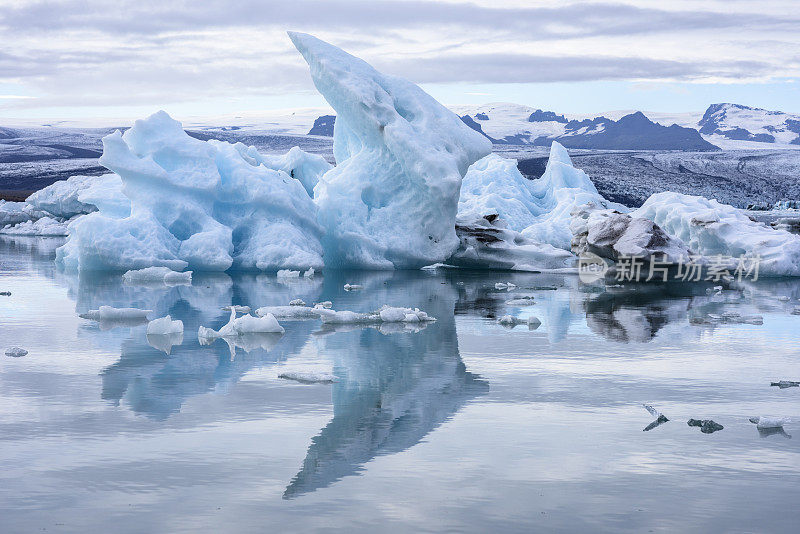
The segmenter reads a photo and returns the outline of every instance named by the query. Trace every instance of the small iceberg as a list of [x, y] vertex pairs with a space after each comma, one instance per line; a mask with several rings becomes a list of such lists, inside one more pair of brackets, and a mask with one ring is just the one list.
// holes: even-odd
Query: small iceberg
[[256, 316], [263, 317], [270, 314], [276, 318], [294, 320], [299, 320], [318, 319], [320, 315], [322, 307], [318, 305], [314, 307], [310, 307], [302, 305], [291, 305], [285, 306], [269, 306], [258, 308], [255, 312]]
[[494, 287], [498, 290], [502, 290], [511, 291], [517, 287], [515, 284], [508, 282], [497, 282]]
[[363, 289], [363, 286], [355, 284], [352, 284], [346, 283], [343, 287], [345, 291], [352, 291], [359, 290]]
[[385, 305], [376, 311], [365, 313], [358, 313], [350, 311], [337, 311], [330, 309], [320, 308], [316, 308], [323, 323], [338, 324], [366, 324], [389, 323], [421, 323], [432, 322], [436, 320], [425, 312], [418, 309], [395, 307]]
[[101, 306], [96, 310], [91, 310], [79, 315], [81, 318], [98, 321], [140, 321], [147, 320], [147, 315], [153, 310], [143, 310], [135, 308], [116, 308], [109, 306]]
[[17, 358], [25, 356], [28, 354], [28, 351], [22, 348], [14, 346], [10, 348], [5, 351], [5, 355], [11, 357]]
[[702, 433], [710, 434], [725, 428], [722, 425], [717, 423], [712, 420], [705, 420], [689, 419], [687, 422], [688, 426], [700, 427]]
[[300, 270], [291, 270], [286, 269], [282, 270], [278, 270], [277, 273], [277, 278], [299, 278], [300, 274]]
[[778, 428], [782, 428], [787, 423], [791, 422], [791, 419], [786, 417], [759, 416], [749, 418], [749, 422], [756, 424], [759, 430], [764, 429]]
[[263, 316], [257, 317], [250, 315], [246, 315], [237, 318], [237, 311], [234, 306], [231, 310], [229, 322], [218, 331], [202, 326], [199, 327], [198, 334], [198, 338], [201, 344], [205, 344], [217, 338], [235, 337], [243, 334], [262, 333], [272, 333], [283, 334], [284, 330], [280, 325], [276, 319], [271, 313], [267, 313]]
[[160, 335], [183, 334], [184, 330], [184, 326], [182, 320], [173, 320], [170, 315], [150, 321], [147, 326], [146, 335]]
[[649, 431], [659, 426], [664, 423], [669, 421], [669, 419], [651, 405], [647, 404], [641, 405], [654, 417], [653, 421], [642, 430], [645, 431]]
[[532, 316], [527, 319], [523, 319], [515, 317], [511, 315], [506, 315], [497, 320], [499, 324], [507, 328], [512, 329], [516, 326], [522, 324], [527, 324], [529, 330], [534, 330], [541, 325], [541, 321], [536, 317]]
[[299, 382], [308, 384], [315, 383], [328, 383], [337, 382], [338, 378], [334, 375], [329, 373], [311, 372], [286, 372], [278, 375], [278, 378], [292, 380]]
[[800, 387], [800, 381], [795, 381], [781, 380], [777, 382], [771, 382], [770, 385], [772, 387], [778, 387], [782, 389], [793, 387]]
[[192, 271], [180, 272], [161, 266], [163, 267], [151, 267], [135, 270], [130, 270], [123, 274], [123, 281], [129, 285], [141, 285], [157, 283], [162, 283], [168, 285], [191, 285], [192, 279]]

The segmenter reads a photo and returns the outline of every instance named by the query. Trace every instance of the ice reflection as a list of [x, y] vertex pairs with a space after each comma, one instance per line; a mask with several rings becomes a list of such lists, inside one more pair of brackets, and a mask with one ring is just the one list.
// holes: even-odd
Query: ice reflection
[[[398, 324], [392, 332], [379, 328], [344, 328], [326, 329], [327, 335], [320, 338], [320, 352], [334, 361], [334, 370], [339, 380], [332, 384], [334, 417], [312, 441], [300, 470], [285, 490], [284, 497], [291, 498], [326, 487], [343, 477], [359, 473], [363, 465], [378, 455], [395, 453], [408, 449], [459, 411], [464, 404], [488, 391], [488, 383], [467, 370], [460, 358], [453, 311], [458, 297], [457, 285], [438, 276], [406, 273], [361, 274], [357, 278], [357, 283], [364, 286], [359, 298], [361, 311], [375, 309], [385, 303], [398, 306], [417, 306], [439, 319], [425, 328], [408, 331]], [[339, 285], [343, 279], [336, 275], [326, 278], [326, 287]]]

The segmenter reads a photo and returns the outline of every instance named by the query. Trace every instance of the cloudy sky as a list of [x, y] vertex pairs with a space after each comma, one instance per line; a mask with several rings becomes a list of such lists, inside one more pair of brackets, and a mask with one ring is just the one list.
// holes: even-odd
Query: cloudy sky
[[283, 108], [326, 105], [312, 87], [307, 67], [284, 33], [289, 29], [312, 33], [364, 59], [383, 71], [416, 81], [446, 105], [509, 101], [571, 114], [633, 108], [669, 112], [702, 110], [711, 102], [728, 101], [800, 113], [800, 11], [797, 0], [616, 0], [594, 1], [546, 0], [302, 0], [258, 1], [82, 0], [52, 1], [0, 0], [0, 118], [136, 117], [162, 108], [176, 115], [214, 115]]

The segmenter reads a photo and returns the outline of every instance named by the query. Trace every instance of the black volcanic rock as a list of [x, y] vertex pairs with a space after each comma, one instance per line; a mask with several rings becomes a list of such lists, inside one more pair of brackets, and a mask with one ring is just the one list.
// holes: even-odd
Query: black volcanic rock
[[465, 115], [460, 117], [465, 124], [471, 128], [484, 136], [494, 143], [497, 141], [486, 134], [482, 129], [481, 125], [476, 122], [470, 115]]
[[[583, 134], [570, 135], [569, 131], [578, 131], [570, 129], [565, 135], [555, 139], [568, 148], [634, 150], [681, 150], [704, 151], [719, 150], [719, 148], [703, 139], [697, 130], [674, 125], [668, 127], [652, 122], [641, 111], [624, 116], [617, 121], [602, 118], [594, 119], [596, 126], [604, 126], [600, 131], [590, 130]], [[591, 125], [592, 121], [575, 121], [578, 128]]]
[[335, 115], [324, 115], [316, 119], [311, 129], [307, 135], [315, 135], [332, 137], [334, 133]]
[[552, 121], [562, 123], [566, 123], [569, 121], [562, 115], [558, 115], [551, 111], [545, 111], [537, 109], [528, 117], [528, 122], [547, 122]]

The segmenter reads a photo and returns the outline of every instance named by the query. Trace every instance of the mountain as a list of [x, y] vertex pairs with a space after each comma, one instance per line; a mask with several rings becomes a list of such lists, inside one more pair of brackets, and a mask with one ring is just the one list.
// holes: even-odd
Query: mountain
[[698, 123], [700, 133], [709, 136], [717, 136], [736, 141], [752, 141], [764, 143], [800, 145], [800, 116], [777, 111], [772, 111], [730, 103], [720, 103], [710, 105]]

